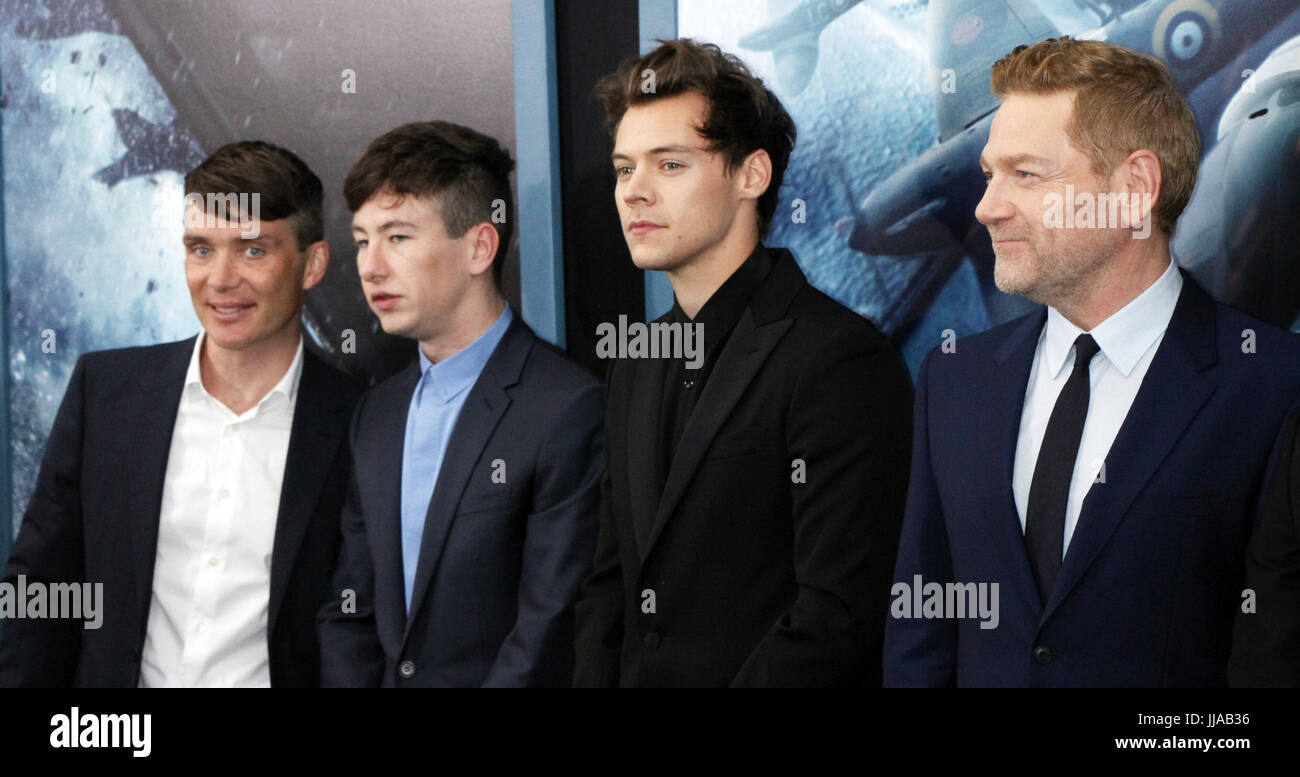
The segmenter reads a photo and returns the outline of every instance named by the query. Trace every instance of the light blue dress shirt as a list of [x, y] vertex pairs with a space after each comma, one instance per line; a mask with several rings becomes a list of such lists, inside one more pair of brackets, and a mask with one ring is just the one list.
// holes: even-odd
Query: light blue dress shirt
[[409, 613], [426, 515], [448, 444], [461, 410], [470, 391], [513, 319], [508, 303], [501, 315], [484, 333], [466, 348], [434, 365], [419, 348], [421, 376], [412, 395], [407, 416], [403, 454], [400, 511], [406, 605]]

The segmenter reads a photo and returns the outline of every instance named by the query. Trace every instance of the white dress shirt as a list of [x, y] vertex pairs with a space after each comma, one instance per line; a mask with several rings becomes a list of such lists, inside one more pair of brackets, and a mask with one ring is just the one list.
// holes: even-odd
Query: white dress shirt
[[174, 427], [163, 489], [152, 593], [140, 675], [140, 687], [270, 687], [267, 627], [272, 549], [303, 356], [301, 338], [294, 361], [279, 382], [252, 408], [239, 416], [206, 391], [201, 381], [199, 355], [205, 337], [200, 333], [189, 366]]
[[[1089, 404], [1068, 496], [1062, 549], [1063, 557], [1073, 535], [1084, 499], [1093, 483], [1104, 478], [1104, 460], [1125, 419], [1168, 326], [1182, 288], [1182, 276], [1172, 261], [1163, 274], [1137, 297], [1092, 329], [1090, 333], [1101, 350], [1091, 361], [1089, 377], [1090, 393]], [[1030, 489], [1041, 446], [1055, 402], [1074, 368], [1074, 339], [1085, 333], [1049, 306], [1046, 324], [1040, 334], [1026, 391], [1014, 460], [1013, 493], [1023, 532], [1025, 524]]]

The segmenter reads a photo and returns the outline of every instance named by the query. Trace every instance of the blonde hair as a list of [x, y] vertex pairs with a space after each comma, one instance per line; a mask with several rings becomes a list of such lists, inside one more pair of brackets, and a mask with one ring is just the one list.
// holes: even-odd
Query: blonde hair
[[992, 91], [1001, 100], [1012, 94], [1048, 94], [1070, 91], [1075, 93], [1073, 114], [1066, 128], [1071, 143], [1089, 158], [1094, 174], [1107, 177], [1132, 152], [1144, 148], [1157, 155], [1162, 173], [1161, 191], [1154, 207], [1157, 225], [1165, 235], [1171, 235], [1178, 219], [1190, 199], [1196, 180], [1201, 144], [1193, 114], [1162, 62], [1146, 54], [1105, 42], [1062, 37], [1016, 48], [992, 66]]

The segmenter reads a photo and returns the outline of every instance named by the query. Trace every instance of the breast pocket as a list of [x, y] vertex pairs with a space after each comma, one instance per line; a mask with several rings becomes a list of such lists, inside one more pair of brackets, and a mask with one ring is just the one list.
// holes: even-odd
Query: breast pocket
[[464, 515], [496, 510], [503, 511], [510, 505], [510, 495], [508, 486], [504, 483], [463, 494], [456, 513]]
[[756, 454], [771, 447], [773, 442], [769, 439], [769, 430], [765, 427], [749, 427], [722, 433], [715, 437], [707, 451], [705, 459], [712, 460]]

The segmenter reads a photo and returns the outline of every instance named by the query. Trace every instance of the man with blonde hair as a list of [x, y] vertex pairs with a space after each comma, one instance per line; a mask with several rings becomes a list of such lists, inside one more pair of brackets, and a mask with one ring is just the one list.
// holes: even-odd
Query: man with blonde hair
[[[1044, 304], [1038, 311], [930, 354], [918, 374], [912, 474], [884, 650], [887, 685], [1032, 686], [1223, 686], [1234, 614], [1242, 605], [1244, 549], [1273, 442], [1300, 385], [1300, 339], [1216, 302], [1171, 260], [1169, 239], [1194, 187], [1200, 146], [1193, 116], [1161, 62], [1107, 42], [1060, 38], [1017, 48], [993, 66], [992, 86], [1002, 102], [980, 159], [989, 186], [975, 213], [992, 238], [998, 288]], [[972, 618], [961, 606], [962, 593], [990, 588], [991, 617]]]

